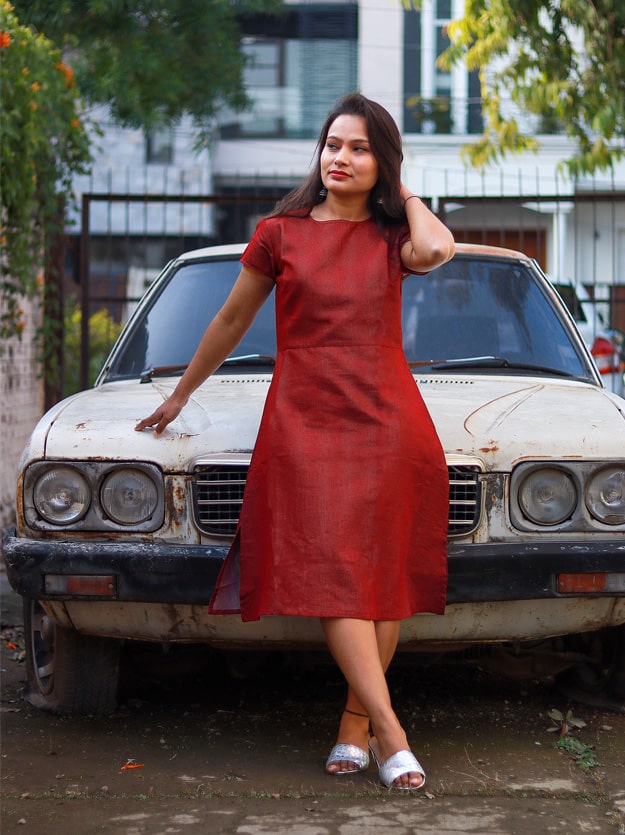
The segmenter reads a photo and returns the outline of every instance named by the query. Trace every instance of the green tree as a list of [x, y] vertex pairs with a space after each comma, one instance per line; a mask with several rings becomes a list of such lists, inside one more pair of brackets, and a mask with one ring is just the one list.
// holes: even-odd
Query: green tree
[[209, 141], [217, 112], [225, 106], [240, 111], [248, 102], [243, 83], [244, 54], [241, 49], [238, 14], [274, 10], [281, 4], [277, 0], [125, 0], [16, 0], [15, 5], [23, 20], [47, 35], [71, 54], [78, 87], [87, 102], [108, 105], [113, 120], [124, 126], [147, 129], [175, 124], [183, 114], [191, 114], [200, 140]]
[[28, 27], [21, 24], [7, 0], [0, 0], [0, 92], [2, 107], [0, 130], [0, 218], [2, 229], [0, 240], [1, 298], [0, 337], [5, 338], [21, 333], [24, 325], [20, 303], [22, 298], [34, 292], [40, 277], [46, 243], [51, 234], [58, 232], [58, 196], [69, 189], [73, 173], [84, 171], [90, 160], [89, 141], [72, 70], [62, 58], [61, 51], [42, 35], [37, 35]]
[[539, 116], [541, 125], [557, 126], [575, 141], [575, 152], [562, 163], [572, 176], [608, 169], [625, 155], [625, 4], [620, 0], [465, 0], [464, 16], [450, 25], [448, 30], [452, 45], [441, 58], [441, 65], [448, 70], [454, 63], [465, 61], [469, 69], [480, 73], [485, 124], [484, 134], [477, 142], [464, 148], [473, 165], [482, 166], [508, 152], [538, 148], [535, 136], [522, 133], [515, 117], [502, 114], [502, 102], [507, 94], [521, 110]]
[[[64, 394], [67, 396], [80, 390], [80, 359], [82, 316], [81, 305], [72, 297], [67, 302], [64, 312], [65, 349], [66, 357], [65, 365]], [[88, 377], [88, 385], [93, 384], [122, 328], [121, 324], [115, 322], [106, 309], [101, 309], [90, 316], [88, 326], [90, 351]]]
[[[14, 0], [15, 11], [21, 20], [23, 35], [13, 36], [9, 27], [18, 25], [11, 5], [2, 0], [0, 24], [6, 21], [9, 43], [33, 42], [54, 51], [56, 74], [72, 93], [71, 100], [78, 109], [78, 95], [85, 104], [106, 104], [113, 119], [121, 125], [148, 130], [177, 123], [185, 113], [193, 117], [199, 146], [210, 141], [217, 112], [224, 107], [241, 110], [248, 102], [243, 83], [244, 54], [241, 49], [238, 18], [241, 14], [278, 9], [282, 0], [77, 0]], [[18, 151], [28, 139], [26, 117], [2, 131], [10, 135], [10, 155], [3, 159], [2, 180], [11, 199], [13, 238], [9, 245], [23, 254], [19, 269], [10, 271], [22, 290], [27, 286], [26, 277], [38, 275], [37, 250], [28, 234], [30, 219], [42, 217], [40, 201], [16, 214], [20, 194], [30, 194], [23, 181], [32, 175], [38, 179], [37, 196], [42, 192], [42, 154], [46, 151], [57, 161], [56, 175], [45, 179], [49, 199], [48, 228], [48, 249], [52, 253], [46, 273], [43, 348], [48, 404], [59, 398], [62, 372], [58, 362], [63, 334], [63, 303], [60, 273], [63, 261], [64, 196], [70, 193], [71, 176], [88, 157], [88, 142], [78, 113], [71, 113], [52, 95], [39, 112], [49, 118], [49, 127], [31, 160], [19, 158]], [[25, 91], [20, 74], [23, 68], [6, 62], [2, 94], [9, 88], [21, 114], [28, 117], [35, 88]], [[9, 330], [19, 323], [19, 303], [11, 301], [6, 320]], [[74, 144], [59, 142], [54, 130], [65, 140], [70, 137]]]

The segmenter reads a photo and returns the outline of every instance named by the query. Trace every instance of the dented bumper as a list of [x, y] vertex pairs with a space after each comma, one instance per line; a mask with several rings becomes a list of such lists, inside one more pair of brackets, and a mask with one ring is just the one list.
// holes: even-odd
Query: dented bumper
[[[157, 542], [133, 542], [38, 540], [18, 537], [12, 528], [3, 537], [3, 550], [10, 585], [22, 596], [42, 600], [98, 599], [177, 604], [203, 604], [208, 602], [228, 550], [228, 546], [210, 545], [174, 545]], [[603, 592], [600, 586], [589, 584], [588, 596], [625, 597], [625, 544], [615, 540], [598, 541], [541, 543], [448, 545], [449, 578], [447, 604], [557, 598], [564, 597], [558, 577], [576, 575], [608, 575], [617, 579]], [[92, 593], [74, 593], [59, 580], [69, 577], [98, 577], [110, 579], [105, 592], [99, 593], [96, 584]]]
[[165, 545], [161, 543], [129, 542], [37, 540], [17, 537], [13, 528], [3, 537], [3, 550], [8, 579], [16, 592], [25, 597], [40, 600], [64, 600], [85, 596], [51, 591], [51, 587], [58, 586], [58, 582], [51, 584], [47, 578], [69, 576], [113, 577], [112, 593], [88, 595], [90, 598], [137, 602], [184, 603], [207, 603], [228, 550], [226, 546], [180, 545]]

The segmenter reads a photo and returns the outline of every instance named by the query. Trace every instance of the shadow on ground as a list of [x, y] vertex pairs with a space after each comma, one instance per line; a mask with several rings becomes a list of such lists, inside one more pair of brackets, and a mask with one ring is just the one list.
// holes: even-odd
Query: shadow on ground
[[[257, 667], [244, 656], [226, 658], [202, 648], [182, 646], [167, 653], [140, 644], [126, 647], [118, 711], [107, 717], [60, 717], [36, 710], [20, 699], [24, 673], [19, 623], [8, 624], [5, 606], [0, 656], [2, 671], [2, 835], [26, 832], [49, 835], [216, 833], [318, 835], [380, 835], [470, 833], [477, 835], [564, 833], [625, 833], [625, 715], [572, 704], [546, 684], [505, 680], [477, 667], [395, 666], [388, 675], [395, 705], [429, 777], [425, 791], [404, 795], [380, 788], [374, 769], [348, 779], [326, 776], [322, 767], [332, 744], [344, 698], [344, 685], [334, 667], [316, 657], [269, 656]], [[593, 756], [585, 768], [573, 753], [555, 749], [549, 709], [569, 710], [587, 724], [575, 734]]]

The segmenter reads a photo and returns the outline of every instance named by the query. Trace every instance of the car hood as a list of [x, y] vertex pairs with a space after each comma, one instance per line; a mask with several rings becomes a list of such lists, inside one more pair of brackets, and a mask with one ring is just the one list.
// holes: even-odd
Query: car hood
[[[416, 382], [425, 400], [447, 453], [473, 455], [483, 460], [487, 469], [508, 470], [521, 459], [544, 458], [612, 458], [625, 456], [625, 401], [590, 384], [533, 377], [446, 375], [416, 377]], [[248, 375], [215, 375], [196, 391], [179, 417], [157, 438], [150, 429], [135, 433], [134, 424], [157, 408], [176, 386], [177, 379], [162, 379], [142, 384], [136, 381], [111, 383], [75, 395], [58, 404], [42, 418], [32, 435], [24, 457], [58, 459], [93, 458], [151, 461], [170, 471], [182, 470], [199, 457], [221, 453], [250, 453], [253, 447], [271, 376], [267, 374]]]
[[442, 440], [446, 452], [476, 455], [484, 460], [487, 469], [508, 470], [520, 460], [537, 458], [572, 459], [612, 459], [625, 456], [625, 401], [597, 386], [574, 381], [555, 382], [544, 378], [446, 376], [417, 378], [417, 382]]

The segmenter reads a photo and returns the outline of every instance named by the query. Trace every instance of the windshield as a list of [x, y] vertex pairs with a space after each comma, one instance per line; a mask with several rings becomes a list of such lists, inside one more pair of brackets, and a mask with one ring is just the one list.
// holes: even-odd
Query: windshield
[[[455, 366], [450, 360], [466, 360], [455, 367], [456, 372], [503, 373], [552, 373], [593, 379], [589, 361], [580, 347], [571, 341], [570, 332], [545, 279], [534, 269], [511, 259], [496, 260], [457, 256], [451, 262], [425, 276], [409, 276], [403, 284], [403, 334], [406, 357], [416, 372], [437, 371]], [[209, 260], [179, 264], [163, 275], [154, 291], [148, 294], [114, 350], [104, 379], [142, 378], [146, 381], [160, 375], [181, 373], [191, 359], [208, 323], [222, 306], [240, 270], [239, 260]], [[272, 293], [224, 369], [265, 366], [270, 371], [276, 352], [274, 298]], [[496, 363], [483, 358], [498, 358]]]
[[[179, 374], [190, 361], [208, 324], [224, 303], [241, 268], [240, 261], [233, 259], [183, 264], [171, 272], [160, 292], [149, 300], [149, 307], [141, 306], [135, 319], [130, 323], [127, 338], [121, 342], [114, 353], [106, 376], [107, 380], [128, 377], [139, 377], [154, 369], [174, 366]], [[273, 292], [260, 311], [250, 329], [234, 352], [234, 356], [276, 355], [274, 297]]]
[[[510, 260], [503, 261], [458, 257], [426, 276], [409, 276], [404, 283], [403, 306], [403, 328], [404, 348], [408, 361], [415, 366], [432, 361], [493, 357], [505, 360], [510, 368], [525, 366], [577, 377], [590, 377], [588, 363], [583, 353], [572, 342], [562, 319], [550, 303], [541, 275], [527, 265]], [[501, 372], [501, 363], [491, 363], [494, 370]], [[490, 366], [482, 361], [482, 371]]]

